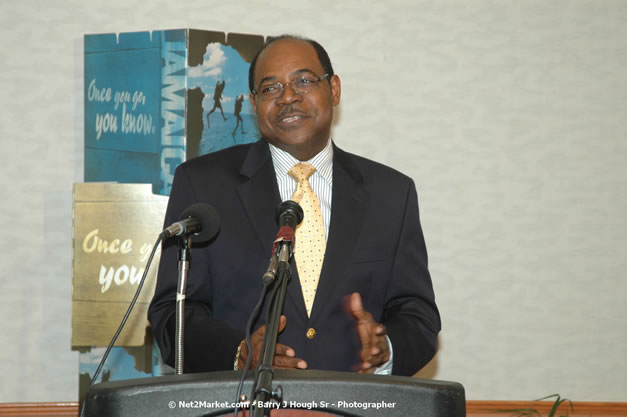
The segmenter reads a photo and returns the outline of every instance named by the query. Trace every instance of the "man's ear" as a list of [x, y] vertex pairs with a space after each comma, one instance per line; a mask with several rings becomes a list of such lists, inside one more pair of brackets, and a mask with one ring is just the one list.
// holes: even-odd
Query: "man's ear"
[[341, 96], [341, 83], [340, 79], [338, 75], [334, 74], [329, 81], [331, 89], [333, 104], [333, 106], [337, 106], [339, 104]]
[[255, 96], [252, 92], [249, 94], [249, 98], [252, 105], [253, 110], [256, 114], [256, 105]]

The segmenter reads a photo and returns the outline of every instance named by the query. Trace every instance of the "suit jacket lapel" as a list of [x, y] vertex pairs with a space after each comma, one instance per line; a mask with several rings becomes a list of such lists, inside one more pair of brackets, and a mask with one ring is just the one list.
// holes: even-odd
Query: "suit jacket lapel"
[[[241, 168], [240, 173], [245, 178], [237, 189], [240, 198], [260, 242], [269, 259], [272, 248], [272, 239], [278, 229], [275, 219], [276, 209], [280, 202], [280, 198], [271, 156], [266, 142], [262, 139], [252, 145]], [[259, 271], [260, 279], [265, 271]]]
[[347, 153], [334, 146], [333, 187], [331, 219], [324, 261], [311, 316], [312, 321], [316, 318], [324, 307], [325, 300], [329, 299], [335, 285], [335, 281], [341, 279], [341, 275], [348, 263], [362, 226], [364, 214], [369, 200], [369, 193], [363, 189], [363, 179], [359, 170]]

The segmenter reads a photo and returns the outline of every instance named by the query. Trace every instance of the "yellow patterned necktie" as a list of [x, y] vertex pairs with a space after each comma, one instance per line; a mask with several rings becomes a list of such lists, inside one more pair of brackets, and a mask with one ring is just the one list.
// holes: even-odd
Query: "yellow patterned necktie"
[[317, 169], [309, 163], [298, 163], [289, 170], [288, 174], [297, 181], [297, 187], [291, 199], [300, 204], [304, 213], [303, 221], [296, 228], [296, 240], [294, 252], [307, 313], [310, 317], [324, 257], [326, 245], [325, 230], [322, 218], [320, 202], [309, 182], [309, 178]]

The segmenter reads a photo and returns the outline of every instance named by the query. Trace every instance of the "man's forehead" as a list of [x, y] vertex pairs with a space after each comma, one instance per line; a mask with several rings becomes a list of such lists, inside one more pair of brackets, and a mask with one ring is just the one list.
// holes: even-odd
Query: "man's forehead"
[[273, 42], [259, 55], [256, 68], [256, 72], [270, 70], [274, 71], [282, 69], [285, 64], [296, 63], [302, 62], [302, 65], [297, 65], [298, 68], [289, 68], [292, 70], [307, 68], [314, 71], [321, 65], [314, 47], [308, 42], [304, 40], [288, 38], [290, 39], [281, 39]]
[[[307, 76], [311, 76], [316, 77], [316, 71], [312, 69], [306, 68], [302, 68], [289, 72], [291, 73], [287, 74], [288, 78], [293, 78]], [[272, 83], [280, 78], [277, 74], [270, 74], [272, 75], [263, 76], [259, 82], [260, 83], [271, 81]]]
[[280, 50], [284, 49], [303, 50], [310, 51], [316, 53], [311, 43], [306, 40], [294, 38], [283, 38], [278, 40], [271, 42], [264, 50], [261, 55], [267, 54], [271, 51], [279, 49]]

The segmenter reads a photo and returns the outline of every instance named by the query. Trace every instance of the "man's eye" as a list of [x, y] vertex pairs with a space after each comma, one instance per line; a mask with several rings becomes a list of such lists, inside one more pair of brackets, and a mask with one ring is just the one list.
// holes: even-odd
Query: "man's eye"
[[271, 84], [273, 85], [269, 85], [263, 86], [261, 87], [260, 92], [262, 94], [271, 94], [276, 92], [279, 90], [279, 86], [276, 84]]
[[307, 77], [303, 77], [294, 81], [295, 86], [303, 88], [310, 87], [314, 85], [315, 85], [316, 81], [315, 79]]

